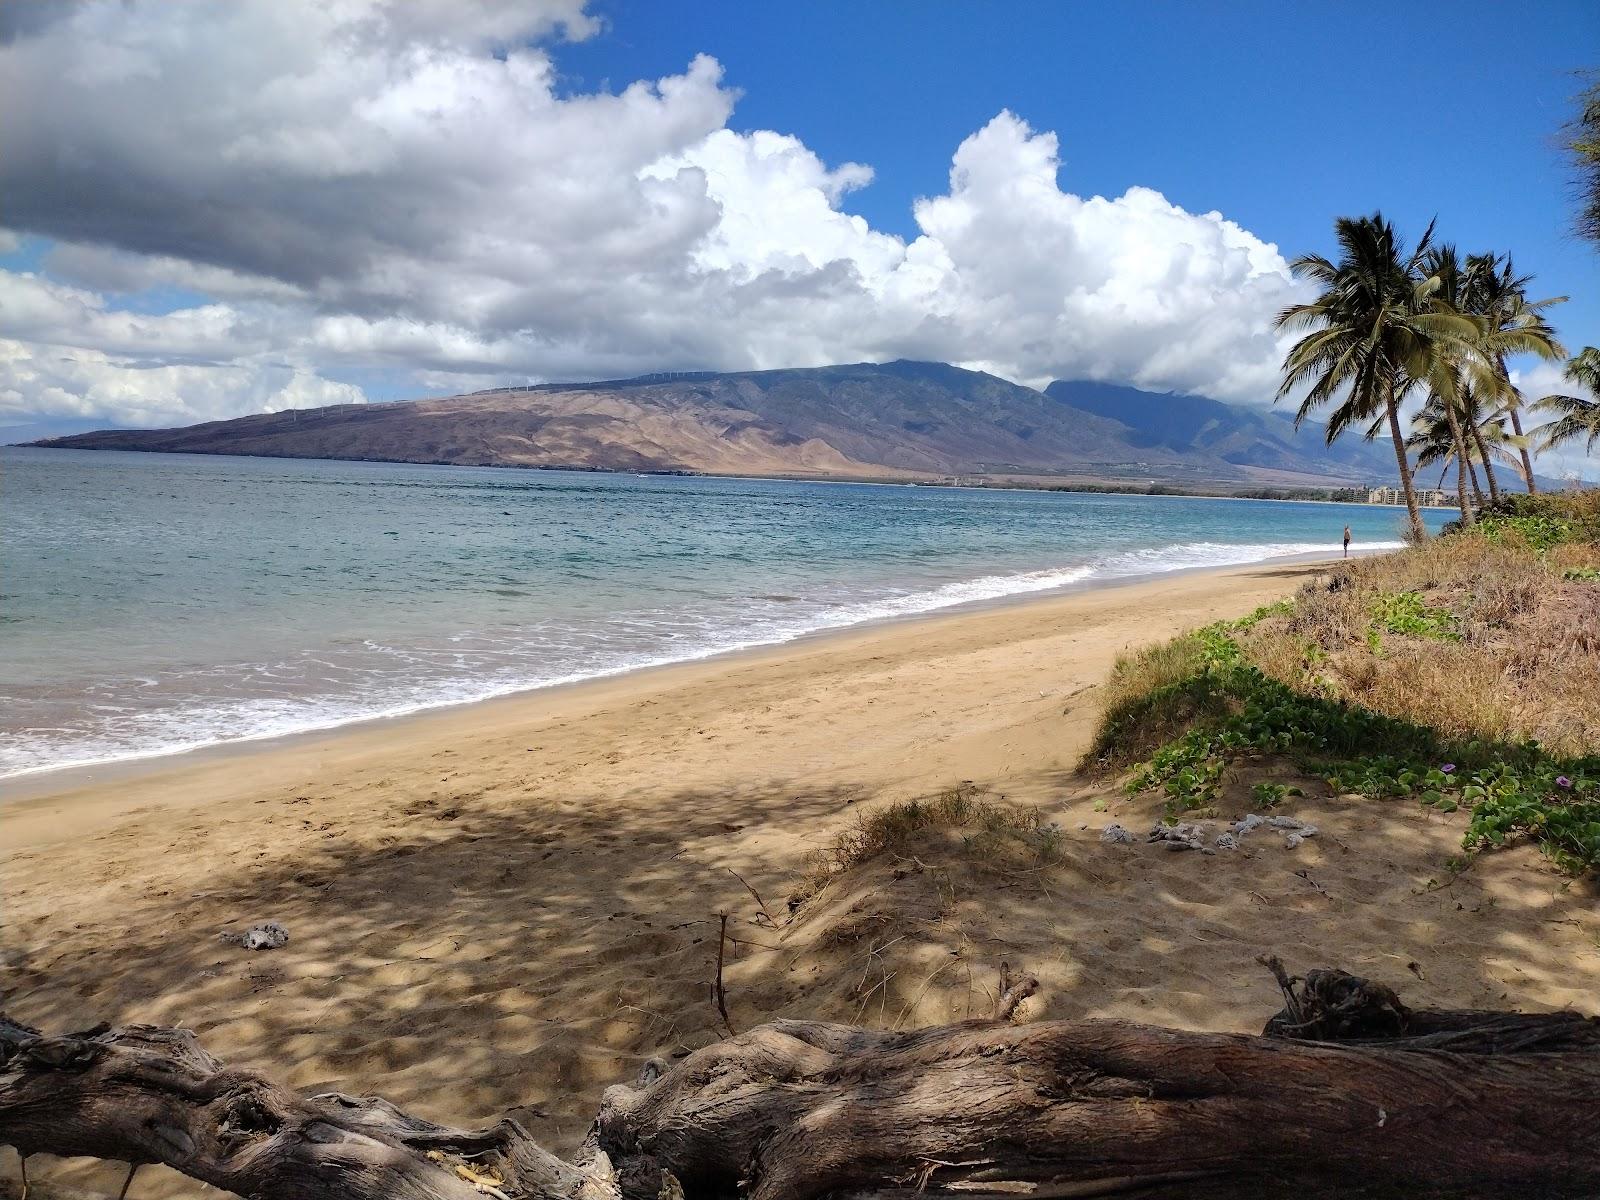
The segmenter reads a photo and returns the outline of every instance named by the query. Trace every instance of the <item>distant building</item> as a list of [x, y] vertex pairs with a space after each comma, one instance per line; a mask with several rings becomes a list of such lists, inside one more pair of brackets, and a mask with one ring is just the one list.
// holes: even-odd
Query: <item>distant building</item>
[[[1367, 503], [1377, 505], [1405, 505], [1405, 495], [1402, 489], [1392, 486], [1379, 486], [1368, 489]], [[1419, 507], [1450, 507], [1454, 502], [1449, 492], [1439, 489], [1414, 489], [1414, 494]]]

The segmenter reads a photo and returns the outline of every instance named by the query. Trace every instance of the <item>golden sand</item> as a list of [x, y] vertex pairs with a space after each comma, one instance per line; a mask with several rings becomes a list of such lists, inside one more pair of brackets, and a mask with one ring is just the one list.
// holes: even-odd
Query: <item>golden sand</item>
[[[1143, 835], [1160, 806], [1072, 774], [1097, 717], [1096, 691], [1118, 652], [1281, 598], [1317, 568], [1264, 564], [840, 633], [810, 641], [220, 755], [181, 758], [13, 801], [3, 810], [3, 1009], [49, 1030], [138, 1021], [188, 1025], [225, 1062], [266, 1070], [304, 1089], [374, 1092], [433, 1120], [480, 1124], [510, 1110], [557, 1151], [577, 1143], [605, 1085], [634, 1075], [641, 1058], [705, 1044], [724, 1032], [709, 996], [720, 912], [731, 913], [727, 995], [738, 1028], [787, 1014], [905, 1027], [986, 1013], [1002, 960], [1040, 975], [1043, 986], [1020, 1019], [1105, 1015], [1211, 1029], [1254, 1029], [1278, 1006], [1275, 987], [1253, 956], [1274, 949], [1297, 967], [1331, 964], [1383, 978], [1420, 1006], [1591, 1007], [1600, 979], [1600, 921], [1593, 898], [1524, 848], [1487, 857], [1459, 877], [1445, 873], [1465, 819], [1404, 803], [1331, 797], [1317, 784], [1287, 809], [1322, 829], [1297, 850], [1259, 832], [1239, 852], [1210, 855], [1101, 843], [1098, 830], [1112, 819]], [[1042, 812], [1063, 828], [1061, 861], [1042, 868], [983, 859], [954, 831], [931, 831], [909, 852], [856, 866], [790, 914], [808, 859], [868, 807], [966, 782]], [[120, 1167], [32, 1162], [35, 1181], [116, 1194]], [[287, 947], [254, 954], [217, 935], [268, 918], [289, 927]], [[139, 1200], [207, 1192], [173, 1174], [148, 1170], [135, 1185]], [[1255, 774], [1243, 772], [1224, 802], [1243, 812]]]

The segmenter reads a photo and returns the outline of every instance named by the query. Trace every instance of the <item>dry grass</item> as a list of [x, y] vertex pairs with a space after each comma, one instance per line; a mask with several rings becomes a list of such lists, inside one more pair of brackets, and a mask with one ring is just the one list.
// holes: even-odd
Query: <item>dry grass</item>
[[1198, 682], [1203, 662], [1203, 647], [1198, 638], [1191, 634], [1118, 656], [1104, 690], [1102, 717], [1093, 740], [1079, 767], [1100, 773], [1130, 766], [1216, 708], [1216, 698]]
[[961, 847], [977, 862], [1000, 869], [1036, 867], [1058, 859], [1061, 833], [1055, 826], [1044, 824], [1038, 810], [1004, 804], [987, 798], [982, 788], [966, 783], [932, 797], [891, 803], [859, 815], [855, 823], [836, 837], [832, 844], [812, 857], [808, 879], [799, 894], [802, 899], [813, 894], [836, 876], [879, 856], [907, 856], [934, 831], [959, 834]]
[[[1567, 543], [1542, 555], [1516, 537], [1493, 538], [1468, 534], [1434, 540], [1400, 553], [1351, 563], [1324, 582], [1303, 588], [1292, 616], [1265, 621], [1239, 638], [1248, 658], [1267, 674], [1297, 688], [1433, 727], [1448, 738], [1519, 742], [1535, 738], [1555, 754], [1590, 754], [1600, 747], [1600, 584], [1580, 577], [1600, 565], [1600, 546]], [[1388, 627], [1375, 617], [1385, 596], [1410, 593], [1427, 613], [1446, 614], [1459, 640]]]
[[1104, 702], [1108, 711], [1137, 702], [1157, 690], [1183, 682], [1202, 665], [1201, 645], [1193, 637], [1180, 637], [1165, 643], [1145, 647], [1133, 654], [1118, 655], [1104, 690]]
[[1585, 490], [1548, 492], [1532, 495], [1514, 493], [1504, 496], [1499, 504], [1487, 507], [1481, 514], [1487, 524], [1500, 526], [1501, 530], [1520, 527], [1524, 532], [1542, 534], [1541, 525], [1552, 522], [1560, 524], [1563, 528], [1562, 540], [1600, 544], [1600, 487]]

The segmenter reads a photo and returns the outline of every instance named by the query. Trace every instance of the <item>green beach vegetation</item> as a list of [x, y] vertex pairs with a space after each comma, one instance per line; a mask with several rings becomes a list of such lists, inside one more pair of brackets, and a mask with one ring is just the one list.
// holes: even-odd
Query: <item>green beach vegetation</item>
[[[1580, 871], [1600, 868], [1600, 707], [1594, 703], [1600, 672], [1600, 490], [1508, 497], [1442, 536], [1393, 554], [1353, 561], [1305, 586], [1296, 597], [1238, 621], [1215, 624], [1120, 659], [1109, 682], [1106, 708], [1084, 766], [1101, 771], [1132, 769], [1128, 789], [1163, 793], [1169, 818], [1215, 806], [1232, 772], [1263, 759], [1286, 760], [1300, 776], [1299, 788], [1469, 813], [1463, 847], [1473, 853], [1529, 838], [1565, 868]], [[1288, 784], [1254, 789], [1255, 804], [1269, 808], [1293, 790]]]
[[[1600, 444], [1600, 351], [1588, 346], [1569, 359], [1545, 313], [1565, 297], [1536, 299], [1508, 253], [1462, 255], [1428, 228], [1413, 246], [1379, 213], [1336, 221], [1337, 256], [1302, 255], [1291, 268], [1319, 288], [1316, 298], [1280, 312], [1276, 327], [1299, 336], [1285, 356], [1279, 399], [1298, 397], [1297, 423], [1326, 407], [1329, 442], [1353, 428], [1392, 440], [1413, 545], [1400, 553], [1348, 564], [1287, 602], [1238, 621], [1213, 625], [1119, 662], [1089, 763], [1102, 769], [1134, 767], [1130, 789], [1162, 791], [1169, 817], [1214, 805], [1231, 771], [1244, 759], [1280, 756], [1336, 793], [1413, 800], [1471, 816], [1463, 844], [1471, 852], [1527, 837], [1574, 871], [1600, 865], [1600, 490], [1540, 495], [1532, 454], [1580, 442], [1587, 451]], [[1426, 541], [1415, 492], [1414, 471], [1436, 466], [1453, 475], [1460, 517], [1442, 538]], [[1568, 143], [1586, 185], [1582, 232], [1594, 235], [1596, 93], [1591, 87]], [[1519, 355], [1564, 362], [1572, 393], [1528, 398], [1517, 385], [1507, 362]], [[1263, 807], [1281, 800], [1285, 784], [1257, 785], [1252, 798]], [[1506, 488], [1496, 466], [1520, 479], [1520, 490]], [[1406, 430], [1401, 410], [1420, 398]], [[1532, 428], [1523, 419], [1530, 411], [1548, 420]]]
[[1578, 203], [1575, 230], [1579, 236], [1600, 245], [1600, 73], [1589, 73], [1585, 87], [1577, 97], [1576, 112], [1565, 128], [1563, 140], [1574, 173]]

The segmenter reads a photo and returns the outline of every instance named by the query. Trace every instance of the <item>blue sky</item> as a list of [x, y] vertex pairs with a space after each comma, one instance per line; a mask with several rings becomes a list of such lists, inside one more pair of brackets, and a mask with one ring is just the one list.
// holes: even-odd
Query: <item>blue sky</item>
[[1554, 315], [1576, 338], [1600, 340], [1600, 252], [1571, 236], [1568, 175], [1556, 142], [1583, 69], [1600, 64], [1600, 2], [1572, 0], [1514, 9], [1503, 3], [1079, 3], [931, 4], [910, 2], [775, 4], [610, 0], [591, 7], [608, 25], [602, 36], [560, 49], [556, 61], [576, 89], [667, 73], [701, 51], [716, 56], [742, 95], [730, 126], [793, 132], [830, 162], [858, 160], [874, 167], [878, 179], [846, 204], [880, 228], [914, 237], [910, 200], [945, 190], [950, 148], [1005, 107], [1061, 138], [1065, 188], [1112, 196], [1135, 184], [1153, 187], [1191, 212], [1215, 209], [1278, 246], [1287, 255], [1330, 251], [1333, 218], [1381, 209], [1414, 238], [1437, 215], [1440, 234], [1471, 250], [1508, 250], [1538, 278], [1540, 294], [1572, 296]]
[[[167, 425], [285, 407], [436, 394], [527, 380], [578, 380], [673, 368], [745, 369], [904, 357], [945, 359], [1038, 386], [1054, 378], [1093, 378], [1255, 404], [1270, 403], [1283, 350], [1270, 316], [1303, 295], [1283, 260], [1330, 247], [1333, 218], [1380, 208], [1414, 238], [1430, 218], [1464, 251], [1511, 250], [1540, 295], [1570, 294], [1552, 317], [1571, 347], [1600, 343], [1600, 253], [1570, 235], [1569, 179], [1556, 144], [1582, 69], [1600, 62], [1600, 3], [1552, 3], [1524, 13], [1499, 4], [682, 3], [657, 0], [354, 0], [334, 11], [308, 0], [181, 5], [92, 1], [0, 13], [0, 189], [1, 422]], [[1556, 386], [1547, 366], [1527, 373], [1529, 391]]]

